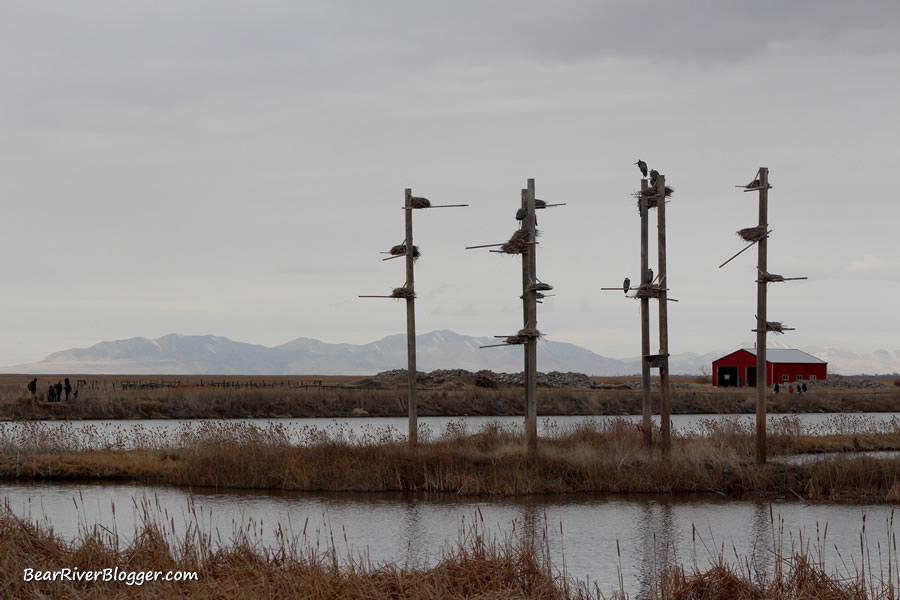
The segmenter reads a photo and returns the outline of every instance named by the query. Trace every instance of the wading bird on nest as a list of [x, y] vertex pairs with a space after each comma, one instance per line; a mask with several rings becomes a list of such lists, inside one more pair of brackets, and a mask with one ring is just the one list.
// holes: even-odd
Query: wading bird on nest
[[658, 178], [659, 176], [659, 172], [655, 170], [651, 170], [649, 173], [650, 179], [650, 184], [651, 186], [655, 186]]
[[630, 278], [626, 277], [624, 280], [623, 284], [624, 294], [625, 292], [626, 296], [630, 288]]

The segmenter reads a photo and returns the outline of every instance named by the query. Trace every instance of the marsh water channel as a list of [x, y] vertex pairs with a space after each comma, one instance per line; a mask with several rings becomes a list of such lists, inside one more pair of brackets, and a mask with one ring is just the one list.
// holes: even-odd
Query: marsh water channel
[[[143, 514], [160, 523], [177, 538], [191, 524], [223, 545], [243, 533], [265, 547], [274, 544], [279, 527], [321, 550], [333, 543], [339, 556], [362, 556], [376, 563], [388, 561], [411, 566], [434, 565], [474, 523], [499, 539], [526, 540], [547, 551], [554, 565], [571, 577], [594, 585], [607, 596], [621, 584], [632, 598], [646, 592], [666, 563], [704, 569], [719, 556], [765, 573], [773, 569], [776, 552], [787, 557], [802, 547], [816, 560], [823, 559], [829, 571], [852, 576], [867, 560], [866, 572], [886, 570], [892, 536], [893, 510], [890, 505], [832, 504], [807, 505], [792, 498], [734, 500], [715, 495], [615, 496], [588, 494], [483, 499], [441, 495], [414, 496], [395, 494], [334, 494], [186, 488], [132, 484], [4, 483], [0, 483], [4, 503], [19, 516], [48, 522], [59, 535], [72, 540], [82, 529], [100, 526], [128, 541]], [[5, 447], [55, 444], [70, 448], [176, 447], [206, 428], [248, 423], [260, 429], [275, 428], [294, 444], [313, 443], [323, 435], [356, 444], [405, 439], [405, 418], [358, 418], [350, 419], [283, 419], [0, 422], [0, 441]], [[810, 434], [897, 431], [900, 413], [770, 415], [770, 425]], [[522, 417], [427, 417], [419, 419], [422, 440], [450, 434], [476, 433], [488, 424], [521, 432]], [[674, 435], [702, 435], [709, 423], [726, 421], [751, 428], [753, 415], [674, 415]], [[640, 416], [608, 417], [539, 417], [540, 436], [560, 435], [585, 423], [602, 423], [616, 418], [639, 422]]]
[[81, 529], [102, 526], [126, 542], [147, 513], [178, 539], [190, 523], [223, 545], [243, 534], [262, 546], [274, 546], [278, 526], [312, 547], [324, 549], [333, 544], [339, 557], [365, 557], [375, 564], [387, 561], [409, 566], [435, 565], [444, 550], [454, 547], [473, 523], [499, 540], [525, 540], [548, 552], [553, 564], [569, 576], [594, 585], [607, 597], [619, 587], [619, 574], [630, 598], [646, 593], [666, 563], [704, 569], [720, 555], [733, 564], [748, 564], [762, 573], [773, 571], [775, 551], [787, 556], [802, 547], [836, 573], [853, 574], [862, 566], [861, 539], [864, 515], [866, 524], [863, 544], [869, 554], [865, 570], [886, 568], [894, 509], [888, 505], [824, 504], [807, 505], [791, 500], [730, 500], [715, 495], [665, 496], [636, 495], [624, 496], [576, 495], [488, 499], [438, 495], [408, 496], [397, 494], [326, 494], [197, 489], [139, 485], [0, 484], [6, 504], [18, 515], [51, 524], [58, 535], [72, 540]]

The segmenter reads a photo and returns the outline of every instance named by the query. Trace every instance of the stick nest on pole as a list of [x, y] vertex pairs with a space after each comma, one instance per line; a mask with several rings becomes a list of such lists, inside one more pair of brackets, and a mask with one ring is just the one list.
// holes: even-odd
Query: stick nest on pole
[[541, 282], [528, 286], [528, 291], [549, 291], [553, 290], [553, 286], [549, 284]]
[[393, 289], [391, 296], [393, 298], [403, 299], [414, 298], [416, 297], [414, 291], [406, 287], [399, 287]]
[[[633, 192], [633, 196], [638, 202], [638, 206], [639, 210], [642, 201], [646, 201], [648, 208], [656, 208], [659, 201], [659, 195], [655, 187], [651, 187], [644, 190]], [[675, 189], [669, 186], [665, 186], [664, 193], [665, 197], [668, 198], [674, 194]]]
[[[394, 245], [390, 250], [390, 254], [393, 256], [406, 256], [406, 244]], [[420, 256], [419, 249], [417, 245], [413, 245], [413, 251], [412, 255], [414, 260], [417, 260]]]
[[412, 197], [410, 201], [412, 208], [417, 209], [427, 208], [431, 206], [430, 202], [427, 198], [421, 197]]
[[527, 329], [523, 328], [517, 332], [517, 336], [521, 336], [527, 338], [533, 338], [537, 339], [542, 337], [542, 333], [535, 329]]
[[644, 284], [638, 287], [633, 298], [644, 299], [644, 298], [651, 299], [659, 299], [664, 288], [656, 285]]
[[[501, 246], [500, 251], [509, 254], [522, 254], [528, 246], [528, 231], [525, 229], [520, 229], [515, 231], [509, 240]], [[537, 237], [538, 233], [536, 230], [535, 234]]]
[[782, 282], [786, 280], [782, 275], [771, 273], [766, 272], [761, 275], [760, 280], [767, 283], [772, 282]]
[[766, 237], [767, 233], [766, 227], [757, 226], [757, 227], [744, 228], [736, 232], [739, 236], [747, 242], [752, 243], [758, 242]]
[[771, 321], [766, 321], [766, 332], [773, 332], [779, 334], [783, 334], [786, 327], [783, 323], [779, 322]]

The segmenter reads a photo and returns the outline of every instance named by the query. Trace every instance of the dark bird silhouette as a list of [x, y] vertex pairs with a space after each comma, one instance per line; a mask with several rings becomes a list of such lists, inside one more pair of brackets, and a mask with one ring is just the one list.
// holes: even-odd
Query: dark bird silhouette
[[624, 280], [623, 285], [624, 292], [626, 295], [630, 288], [630, 280], [627, 276]]
[[658, 171], [654, 170], [649, 171], [650, 180], [650, 184], [651, 186], [655, 186], [659, 175]]
[[526, 209], [524, 208], [519, 208], [516, 213], [516, 220], [521, 221], [523, 221], [527, 213]]
[[648, 284], [652, 284], [654, 277], [653, 271], [652, 269], [648, 269], [647, 278], [647, 282]]
[[646, 177], [648, 173], [648, 167], [646, 162], [642, 160], [639, 159], [635, 164], [638, 166], [643, 176]]

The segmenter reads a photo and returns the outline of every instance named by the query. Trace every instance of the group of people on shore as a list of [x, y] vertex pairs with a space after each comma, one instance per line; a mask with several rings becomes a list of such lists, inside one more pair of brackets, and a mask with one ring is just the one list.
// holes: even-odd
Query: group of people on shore
[[[46, 394], [46, 400], [49, 402], [59, 402], [63, 400], [63, 392], [65, 395], [65, 401], [68, 402], [72, 399], [77, 399], [79, 390], [75, 389], [73, 394], [73, 388], [70, 382], [69, 378], [65, 378], [64, 382], [58, 381], [56, 384], [50, 383]], [[34, 399], [37, 395], [38, 382], [36, 377], [27, 384], [27, 388]]]
[[[796, 391], [798, 395], [800, 395], [807, 392], [808, 390], [807, 384], [804, 382], [798, 382], [795, 387], [793, 384], [789, 384], [786, 386], [787, 392], [791, 394], [794, 393], [796, 386]], [[778, 383], [775, 383], [774, 388], [774, 393], [778, 394], [780, 390], [783, 386], [780, 387]]]

